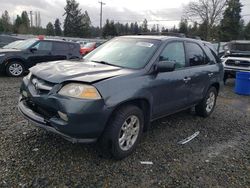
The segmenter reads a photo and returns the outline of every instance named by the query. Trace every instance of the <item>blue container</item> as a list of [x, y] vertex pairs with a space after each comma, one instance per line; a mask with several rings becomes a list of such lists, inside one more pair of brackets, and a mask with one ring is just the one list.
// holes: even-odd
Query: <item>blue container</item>
[[235, 93], [242, 95], [250, 95], [250, 72], [237, 72], [236, 77], [235, 89]]

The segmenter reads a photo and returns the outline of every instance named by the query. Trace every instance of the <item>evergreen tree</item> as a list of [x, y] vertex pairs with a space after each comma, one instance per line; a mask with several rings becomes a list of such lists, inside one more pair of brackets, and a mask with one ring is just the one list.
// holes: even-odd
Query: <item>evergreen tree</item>
[[246, 40], [250, 40], [250, 21], [246, 26], [244, 32], [244, 36]]
[[109, 37], [110, 28], [110, 24], [109, 19], [107, 19], [105, 24], [103, 28], [103, 33], [102, 34], [105, 39], [108, 35]]
[[201, 24], [200, 25], [197, 32], [198, 34], [199, 37], [200, 35], [201, 39], [206, 40], [207, 40], [208, 32], [208, 25], [206, 21]]
[[197, 36], [198, 34], [198, 23], [196, 22], [195, 21], [191, 27], [190, 25], [189, 34], [192, 36]]
[[14, 23], [13, 29], [14, 33], [20, 33], [20, 28], [22, 24], [22, 19], [18, 14]]
[[142, 32], [147, 33], [149, 31], [148, 28], [148, 24], [147, 19], [144, 19], [143, 23], [142, 24]]
[[55, 34], [55, 30], [53, 24], [50, 22], [49, 22], [46, 27], [46, 35], [50, 36], [54, 36]]
[[90, 35], [90, 31], [91, 21], [87, 11], [85, 11], [85, 14], [84, 12], [82, 20], [83, 28], [83, 36], [85, 37], [89, 37]]
[[139, 27], [137, 22], [135, 22], [134, 27], [134, 34], [139, 34], [140, 30], [139, 32]]
[[4, 32], [4, 27], [3, 26], [2, 19], [0, 17], [0, 33]]
[[114, 23], [114, 21], [109, 21], [107, 18], [106, 23], [103, 28], [103, 36], [104, 38], [112, 36], [116, 36], [118, 35], [116, 27]]
[[2, 15], [1, 22], [2, 22], [3, 32], [11, 32], [11, 25], [10, 18], [9, 14], [7, 10], [6, 9]]
[[241, 21], [241, 13], [242, 5], [240, 2], [240, 0], [229, 0], [228, 3], [228, 5], [223, 15], [223, 19], [221, 20], [220, 37], [222, 41], [228, 41], [238, 39], [240, 33]]
[[23, 24], [26, 29], [27, 27], [27, 31], [30, 26], [30, 21], [28, 15], [26, 11], [23, 11], [21, 15], [22, 23]]
[[179, 24], [179, 33], [182, 33], [186, 35], [188, 34], [188, 23], [187, 19], [181, 19], [180, 23]]
[[60, 20], [57, 18], [55, 21], [54, 25], [55, 33], [56, 36], [62, 36], [62, 32]]
[[154, 33], [156, 32], [156, 26], [155, 23], [151, 29], [151, 32]]
[[67, 3], [64, 9], [65, 11], [64, 16], [66, 16], [64, 22], [64, 34], [65, 36], [78, 37], [86, 37], [86, 36], [90, 30], [90, 20], [88, 15], [86, 11], [84, 15], [83, 13], [82, 15], [81, 10], [79, 7], [79, 3], [78, 3], [74, 0], [66, 0], [66, 4]]
[[19, 22], [21, 21], [21, 25], [19, 25], [18, 32], [19, 33], [24, 34], [28, 34], [30, 30], [30, 21], [28, 15], [26, 11], [23, 11], [21, 15], [21, 20], [18, 20]]

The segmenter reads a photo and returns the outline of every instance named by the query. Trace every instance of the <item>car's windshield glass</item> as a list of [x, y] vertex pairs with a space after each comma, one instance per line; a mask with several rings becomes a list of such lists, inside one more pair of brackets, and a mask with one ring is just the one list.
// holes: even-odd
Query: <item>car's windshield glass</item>
[[31, 47], [37, 40], [38, 39], [27, 39], [29, 40], [24, 40], [23, 42], [19, 44], [14, 47], [16, 49], [25, 50]]
[[104, 62], [105, 62], [111, 65], [117, 66], [134, 69], [139, 69], [144, 67], [148, 62], [152, 56], [154, 54], [160, 43], [160, 41], [156, 40], [139, 39], [131, 38], [116, 38], [104, 44], [91, 53], [85, 57], [85, 61]]
[[17, 44], [22, 44], [20, 43], [24, 41], [17, 40], [19, 41], [15, 41], [11, 43], [10, 43], [7, 45], [3, 46], [3, 49], [10, 49], [15, 48], [15, 46], [19, 45]]

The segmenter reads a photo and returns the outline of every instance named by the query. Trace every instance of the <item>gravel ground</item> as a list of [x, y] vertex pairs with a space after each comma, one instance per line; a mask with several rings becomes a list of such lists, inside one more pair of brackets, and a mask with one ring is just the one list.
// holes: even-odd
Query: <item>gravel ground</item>
[[[55, 135], [33, 127], [18, 114], [16, 106], [21, 79], [14, 78], [0, 77], [0, 187], [250, 187], [250, 97], [238, 96], [233, 93], [233, 81], [229, 82], [219, 97], [216, 109], [210, 118], [204, 119], [196, 116], [191, 112], [183, 112], [154, 122], [150, 130], [145, 134], [139, 146], [134, 154], [122, 161], [107, 160], [100, 157], [94, 145], [73, 144]], [[191, 135], [197, 131], [201, 131], [197, 138], [184, 145], [177, 144], [179, 141]], [[154, 165], [142, 165], [139, 161], [152, 161]]]

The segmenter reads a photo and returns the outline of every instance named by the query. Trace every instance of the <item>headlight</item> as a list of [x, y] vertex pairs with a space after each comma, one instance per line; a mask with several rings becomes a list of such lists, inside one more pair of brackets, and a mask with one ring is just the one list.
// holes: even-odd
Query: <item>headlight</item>
[[5, 54], [0, 54], [0, 58], [1, 57], [5, 56]]
[[58, 93], [61, 95], [71, 97], [83, 99], [101, 99], [101, 97], [99, 93], [95, 87], [88, 85], [76, 83], [70, 83], [61, 88], [61, 89]]

